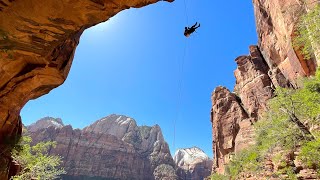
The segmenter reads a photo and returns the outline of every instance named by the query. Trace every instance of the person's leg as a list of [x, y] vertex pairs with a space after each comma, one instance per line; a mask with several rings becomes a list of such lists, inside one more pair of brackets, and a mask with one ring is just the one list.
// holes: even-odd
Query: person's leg
[[197, 24], [197, 22], [191, 27], [192, 28], [196, 28]]

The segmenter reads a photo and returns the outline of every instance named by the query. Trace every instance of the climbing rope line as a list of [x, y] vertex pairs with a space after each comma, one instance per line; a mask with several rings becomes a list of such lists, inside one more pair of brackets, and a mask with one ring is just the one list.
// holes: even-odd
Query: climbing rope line
[[186, 54], [188, 42], [186, 38], [185, 43], [184, 50], [182, 59], [181, 66], [179, 74], [180, 75], [178, 85], [178, 93], [177, 100], [176, 113], [176, 117], [174, 119], [173, 124], [174, 128], [173, 137], [173, 148], [175, 152], [176, 150], [175, 144], [176, 136], [176, 123], [179, 118], [180, 113], [179, 112], [181, 111], [182, 97], [182, 91], [183, 77], [185, 61]]
[[[179, 118], [180, 113], [179, 113], [181, 109], [182, 97], [182, 89], [183, 79], [182, 79], [184, 71], [184, 67], [186, 54], [187, 48], [187, 39], [185, 39], [184, 48], [184, 50], [179, 75], [180, 76], [178, 82], [178, 94], [177, 98], [176, 113], [173, 123], [173, 150], [176, 151], [175, 143], [176, 137], [176, 123]], [[185, 13], [187, 24], [188, 25], [189, 18], [188, 17], [187, 3], [186, 0], [184, 0], [184, 5]]]

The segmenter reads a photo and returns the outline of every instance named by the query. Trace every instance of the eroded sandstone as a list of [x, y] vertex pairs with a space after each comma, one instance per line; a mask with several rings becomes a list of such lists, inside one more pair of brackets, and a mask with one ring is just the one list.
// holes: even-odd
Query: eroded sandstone
[[213, 149], [214, 153], [213, 172], [224, 173], [225, 165], [229, 162], [232, 155], [235, 151], [236, 138], [240, 131], [240, 127], [239, 123], [243, 120], [249, 119], [248, 115], [241, 105], [238, 98], [235, 94], [230, 92], [227, 88], [219, 86], [214, 91], [211, 98], [213, 102], [211, 112], [211, 117], [213, 136]]
[[169, 146], [164, 140], [160, 127], [156, 125], [152, 127], [144, 126], [137, 126], [135, 120], [129, 117], [118, 115], [111, 115], [97, 121], [81, 130], [79, 129], [73, 129], [70, 125], [64, 126], [61, 119], [45, 118], [27, 127], [28, 131], [32, 138], [34, 143], [46, 141], [57, 141], [57, 146], [49, 151], [49, 154], [61, 156], [63, 161], [62, 165], [65, 169], [67, 173], [62, 179], [109, 179], [118, 179], [139, 180], [146, 179], [150, 180], [165, 179], [172, 180], [177, 179], [174, 162], [169, 150]]
[[279, 87], [290, 88], [294, 87], [278, 68], [270, 68], [259, 50], [258, 46], [250, 46], [249, 51], [249, 55], [236, 58], [237, 68], [234, 73], [236, 80], [236, 84], [234, 88], [234, 92], [230, 92], [227, 88], [221, 87], [217, 87], [214, 91], [211, 98], [212, 102], [211, 119], [213, 130], [213, 137], [214, 141], [213, 150], [215, 155], [214, 164], [214, 171], [224, 174], [225, 166], [230, 160], [234, 154], [248, 147], [254, 143], [253, 137], [254, 133], [253, 124], [262, 117], [263, 112], [267, 110], [267, 101], [273, 97], [275, 88]]
[[[252, 134], [254, 134], [253, 123], [261, 118], [262, 113], [267, 110], [267, 101], [273, 97], [273, 93], [276, 87], [293, 88], [299, 88], [298, 79], [302, 77], [313, 75], [319, 63], [315, 60], [315, 56], [307, 61], [297, 47], [293, 47], [292, 42], [295, 35], [296, 26], [300, 15], [317, 2], [310, 0], [306, 1], [307, 7], [303, 6], [302, 1], [292, 0], [253, 0], [258, 36], [258, 46], [250, 46], [250, 52], [248, 56], [241, 56], [236, 59], [237, 67], [235, 71], [236, 83], [233, 93], [222, 87], [217, 87], [212, 94], [212, 103], [211, 120], [213, 128], [213, 136], [214, 142], [213, 149], [215, 155], [213, 171], [220, 173], [224, 173], [224, 167], [229, 161], [232, 155], [254, 143]], [[256, 177], [247, 177], [248, 173], [242, 178], [247, 179], [256, 179]], [[301, 178], [307, 178], [308, 173], [302, 173]], [[269, 162], [268, 166], [276, 166]], [[317, 49], [313, 50], [317, 53]], [[312, 176], [312, 173], [308, 175]]]
[[[82, 0], [68, 0], [64, 1], [42, 0], [16, 1], [18, 0], [0, 0], [0, 104], [0, 147], [2, 156], [0, 160], [1, 165], [4, 165], [0, 173], [0, 179], [6, 179], [10, 160], [10, 147], [7, 142], [12, 142], [15, 137], [21, 133], [21, 119], [19, 115], [22, 108], [30, 99], [34, 99], [49, 92], [63, 83], [67, 77], [72, 64], [75, 50], [79, 42], [79, 38], [85, 29], [107, 20], [121, 11], [132, 7], [137, 8], [160, 1], [158, 0]], [[171, 3], [174, 0], [166, 0]]]
[[[302, 1], [294, 0], [254, 0], [253, 3], [259, 42], [258, 42], [260, 50], [267, 63], [271, 69], [278, 67], [285, 77], [294, 87], [298, 87], [297, 80], [298, 78], [314, 74], [316, 67], [315, 59], [311, 59], [310, 61], [306, 61], [299, 51], [292, 46], [292, 39], [295, 35], [295, 31], [297, 23], [301, 14], [306, 12], [306, 9], [303, 5]], [[307, 0], [306, 2], [310, 7], [317, 1]]]

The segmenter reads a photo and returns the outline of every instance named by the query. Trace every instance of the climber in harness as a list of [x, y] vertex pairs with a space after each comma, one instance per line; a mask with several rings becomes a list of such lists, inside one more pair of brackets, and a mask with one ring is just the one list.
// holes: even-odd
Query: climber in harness
[[195, 32], [196, 29], [200, 27], [200, 22], [198, 25], [197, 21], [194, 25], [189, 28], [190, 27], [185, 27], [184, 35], [187, 37], [188, 37], [194, 32]]

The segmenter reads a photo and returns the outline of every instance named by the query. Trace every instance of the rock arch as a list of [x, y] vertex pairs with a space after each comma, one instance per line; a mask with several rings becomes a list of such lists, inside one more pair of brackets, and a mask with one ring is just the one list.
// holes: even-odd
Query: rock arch
[[[79, 42], [79, 38], [84, 30], [101, 22], [106, 21], [111, 17], [123, 10], [131, 7], [138, 8], [161, 1], [159, 0], [55, 0], [0, 0], [0, 107], [0, 144], [1, 154], [0, 163], [5, 164], [4, 171], [0, 170], [0, 179], [5, 179], [10, 161], [10, 149], [5, 142], [10, 140], [20, 134], [22, 125], [20, 115], [19, 115], [22, 108], [29, 100], [34, 99], [48, 93], [63, 83], [67, 77], [71, 66], [76, 48]], [[169, 2], [173, 2], [173, 0], [165, 0]]]

